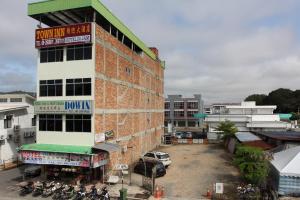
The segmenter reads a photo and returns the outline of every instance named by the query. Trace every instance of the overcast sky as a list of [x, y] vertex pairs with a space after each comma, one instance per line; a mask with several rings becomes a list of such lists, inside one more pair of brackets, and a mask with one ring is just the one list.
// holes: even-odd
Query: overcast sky
[[[181, 94], [188, 96], [198, 93], [202, 94], [206, 104], [216, 102], [239, 102], [252, 93], [267, 93], [280, 87], [294, 89], [300, 89], [300, 52], [299, 48], [300, 38], [300, 0], [175, 0], [103, 0], [104, 4], [118, 17], [141, 39], [149, 46], [156, 46], [160, 51], [160, 57], [167, 62], [165, 73], [165, 94]], [[36, 67], [36, 51], [34, 47], [34, 32], [37, 22], [26, 16], [26, 1], [14, 0], [2, 0], [0, 16], [1, 23], [0, 34], [0, 91], [19, 90], [35, 91]]]

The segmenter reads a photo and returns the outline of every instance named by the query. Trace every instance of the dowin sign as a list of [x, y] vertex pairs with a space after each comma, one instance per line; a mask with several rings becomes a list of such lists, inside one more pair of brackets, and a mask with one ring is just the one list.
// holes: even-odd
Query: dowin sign
[[81, 24], [77, 24], [66, 26], [62, 26], [47, 28], [37, 29], [35, 35], [35, 44], [36, 48], [43, 48], [57, 46], [70, 45], [81, 44], [90, 43], [92, 42], [91, 31], [91, 23], [83, 23]]
[[36, 115], [37, 114], [49, 113], [64, 114], [91, 114], [92, 112], [92, 101], [88, 100], [77, 100], [79, 101], [73, 100], [75, 101], [39, 101], [35, 102], [34, 107]]

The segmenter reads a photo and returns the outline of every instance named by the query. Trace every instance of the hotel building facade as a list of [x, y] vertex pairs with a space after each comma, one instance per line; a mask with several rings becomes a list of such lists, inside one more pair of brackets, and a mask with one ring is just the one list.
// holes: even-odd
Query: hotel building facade
[[28, 15], [38, 21], [38, 28], [35, 32], [35, 46], [38, 52], [37, 69], [37, 100], [35, 104], [35, 113], [37, 117], [37, 129], [36, 144], [24, 145], [20, 148], [20, 154], [24, 163], [40, 164], [51, 172], [51, 168], [71, 167], [73, 171], [89, 171], [95, 177], [99, 177], [99, 173], [111, 171], [121, 164], [130, 164], [142, 155], [158, 146], [161, 142], [161, 137], [163, 133], [164, 113], [164, 73], [165, 63], [159, 59], [158, 49], [154, 48], [149, 48], [138, 38], [98, 0], [51, 0], [28, 4]]

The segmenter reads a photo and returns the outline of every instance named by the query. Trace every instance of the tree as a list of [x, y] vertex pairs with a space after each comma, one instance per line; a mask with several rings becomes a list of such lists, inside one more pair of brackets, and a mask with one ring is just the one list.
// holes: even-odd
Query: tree
[[267, 95], [261, 94], [254, 94], [249, 96], [244, 100], [247, 101], [255, 101], [256, 103], [256, 105], [264, 105], [265, 97], [266, 99]]
[[299, 120], [300, 119], [300, 115], [296, 113], [292, 113], [292, 117], [291, 115], [290, 120], [294, 120], [292, 121], [296, 120]]
[[232, 122], [228, 120], [225, 121], [220, 123], [216, 129], [217, 131], [221, 131], [218, 134], [222, 135], [222, 140], [223, 138], [226, 143], [226, 140], [232, 137], [234, 137], [235, 133], [239, 130], [234, 126], [236, 125]]
[[234, 160], [234, 162], [239, 168], [245, 180], [252, 184], [259, 185], [264, 184], [266, 181], [268, 175], [269, 169], [268, 161], [268, 157], [261, 149], [252, 147], [244, 146], [239, 146], [237, 149]]

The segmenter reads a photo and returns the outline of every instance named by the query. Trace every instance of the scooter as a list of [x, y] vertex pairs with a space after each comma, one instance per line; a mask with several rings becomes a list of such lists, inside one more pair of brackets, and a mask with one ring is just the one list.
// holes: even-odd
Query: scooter
[[56, 189], [55, 185], [56, 185], [54, 181], [50, 181], [52, 182], [46, 183], [45, 182], [44, 187], [43, 194], [41, 196], [44, 198], [50, 197], [54, 192]]
[[78, 190], [76, 194], [73, 198], [73, 200], [83, 200], [86, 196], [86, 191], [84, 186], [82, 185], [80, 185], [80, 187], [79, 192]]
[[106, 187], [103, 187], [101, 191], [100, 198], [100, 200], [110, 200], [110, 196], [108, 191]]
[[66, 185], [62, 191], [61, 192], [61, 200], [66, 200], [71, 199], [74, 195], [74, 187], [70, 185]]
[[33, 184], [33, 182], [29, 182], [25, 185], [20, 186], [21, 188], [19, 195], [22, 196], [28, 195], [28, 194], [32, 193], [34, 189]]
[[55, 188], [53, 192], [54, 195], [52, 197], [53, 200], [60, 200], [61, 196], [61, 192], [63, 188], [63, 186], [59, 183], [57, 184], [55, 184], [57, 185], [53, 187]]
[[91, 191], [86, 195], [87, 197], [87, 199], [92, 200], [98, 200], [99, 198], [98, 191], [95, 186], [94, 184], [91, 188]]
[[43, 184], [39, 182], [37, 182], [33, 191], [32, 196], [35, 197], [42, 195], [44, 188], [43, 189]]

